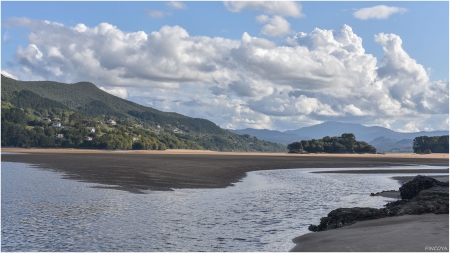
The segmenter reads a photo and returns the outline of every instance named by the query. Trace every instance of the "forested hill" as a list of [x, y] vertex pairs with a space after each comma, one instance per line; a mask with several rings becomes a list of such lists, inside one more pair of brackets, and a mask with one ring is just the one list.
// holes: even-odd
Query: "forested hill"
[[[108, 116], [122, 118], [126, 118], [131, 116], [135, 118], [141, 118], [149, 124], [155, 123], [163, 127], [167, 125], [173, 125], [176, 127], [186, 127], [191, 128], [184, 130], [199, 131], [206, 133], [212, 133], [221, 134], [224, 130], [208, 120], [191, 118], [177, 113], [164, 112], [129, 101], [119, 98], [101, 90], [91, 83], [87, 82], [82, 82], [73, 84], [69, 84], [47, 81], [19, 81], [6, 77], [2, 75], [1, 96], [2, 101], [10, 101], [20, 103], [21, 92], [25, 90], [30, 91], [38, 96], [58, 102], [65, 106], [91, 117]], [[22, 103], [26, 102], [22, 99]]]
[[[38, 140], [30, 141], [30, 137], [11, 138], [7, 136], [6, 130], [13, 131], [11, 123], [28, 130], [21, 134], [26, 135], [33, 135], [32, 131], [38, 131], [49, 128], [47, 138], [55, 138], [56, 134], [75, 128], [95, 127], [106, 130], [98, 134], [91, 133], [91, 138], [99, 140], [102, 135], [121, 135], [125, 139], [150, 139], [159, 144], [159, 149], [164, 146], [168, 148], [185, 148], [206, 149], [224, 151], [269, 151], [282, 152], [286, 151], [285, 146], [271, 142], [259, 140], [246, 135], [236, 135], [221, 128], [212, 122], [204, 119], [188, 117], [177, 113], [164, 112], [119, 98], [101, 90], [91, 83], [85, 82], [69, 84], [47, 81], [19, 81], [1, 75], [2, 124], [2, 145], [42, 146]], [[71, 147], [89, 146], [94, 147], [103, 147], [105, 143], [95, 146], [95, 142], [81, 142], [79, 137], [86, 137], [86, 132], [80, 130], [78, 134], [72, 133], [68, 135], [77, 135], [78, 140], [58, 140], [50, 141], [54, 147], [64, 146]], [[22, 109], [26, 122], [15, 123], [2, 114], [9, 115], [15, 109]], [[131, 141], [131, 145], [124, 145], [128, 148], [137, 147], [140, 141]], [[106, 122], [111, 119], [117, 121], [117, 126], [106, 125]], [[53, 126], [55, 119], [61, 121], [62, 128]], [[29, 140], [21, 143], [17, 139]], [[132, 128], [137, 128], [133, 133]], [[124, 130], [118, 130], [122, 126]]]

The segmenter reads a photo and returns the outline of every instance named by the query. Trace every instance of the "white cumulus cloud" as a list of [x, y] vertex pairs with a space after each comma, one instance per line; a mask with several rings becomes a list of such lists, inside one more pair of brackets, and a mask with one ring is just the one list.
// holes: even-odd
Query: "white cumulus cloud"
[[[340, 120], [388, 126], [398, 129], [439, 129], [448, 125], [449, 85], [447, 81], [431, 82], [425, 68], [409, 56], [402, 46], [402, 40], [398, 35], [379, 33], [373, 38], [385, 52], [380, 60], [366, 53], [361, 39], [350, 26], [344, 25], [338, 30], [315, 29], [308, 32], [299, 32], [286, 39], [286, 43], [280, 46], [268, 39], [257, 37], [244, 33], [239, 41], [218, 37], [192, 36], [184, 28], [177, 26], [163, 26], [159, 30], [148, 33], [143, 31], [125, 32], [111, 24], [103, 23], [90, 27], [83, 24], [67, 27], [41, 21], [22, 19], [10, 19], [4, 25], [25, 27], [30, 30], [27, 47], [19, 47], [15, 54], [14, 64], [18, 69], [2, 69], [2, 73], [8, 73], [22, 80], [52, 80], [71, 83], [83, 80], [91, 81], [106, 92], [166, 111], [173, 111], [192, 116], [209, 119], [223, 127], [242, 128], [298, 128], [294, 123], [310, 124], [328, 120]], [[260, 22], [271, 22], [271, 16], [258, 16]], [[432, 119], [433, 124], [426, 123]]]
[[261, 33], [268, 36], [281, 36], [290, 33], [290, 24], [287, 20], [280, 16], [276, 16], [276, 15], [271, 18], [265, 15], [261, 15], [256, 17], [256, 20], [261, 23], [268, 23], [261, 29]]
[[126, 88], [120, 87], [116, 87], [110, 88], [100, 87], [100, 89], [108, 93], [121, 98], [126, 99], [128, 97], [128, 93]]
[[358, 10], [353, 13], [354, 17], [360, 19], [364, 20], [371, 19], [388, 19], [392, 14], [399, 13], [401, 14], [407, 11], [407, 9], [398, 7], [382, 5], [377, 5], [379, 6], [375, 6], [367, 8], [363, 8]]

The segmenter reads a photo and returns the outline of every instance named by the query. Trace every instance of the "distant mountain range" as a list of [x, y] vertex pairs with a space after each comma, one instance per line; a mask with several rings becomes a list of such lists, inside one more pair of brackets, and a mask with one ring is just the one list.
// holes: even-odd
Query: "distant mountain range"
[[384, 152], [401, 149], [406, 151], [409, 146], [412, 153], [412, 143], [414, 138], [420, 136], [437, 136], [448, 135], [449, 131], [445, 130], [425, 132], [425, 131], [409, 133], [403, 133], [394, 131], [387, 128], [377, 126], [367, 127], [360, 124], [329, 121], [323, 123], [294, 130], [288, 130], [283, 132], [274, 130], [265, 130], [246, 128], [248, 129], [234, 130], [228, 130], [234, 133], [241, 134], [246, 134], [257, 137], [255, 138], [281, 143], [286, 145], [295, 141], [315, 139], [320, 139], [326, 136], [340, 136], [344, 133], [353, 133], [357, 140], [367, 142], [376, 148], [380, 152]]
[[373, 146], [377, 149], [378, 152], [413, 152], [413, 139], [404, 139], [399, 141], [394, 139], [383, 137], [379, 137], [368, 143]]

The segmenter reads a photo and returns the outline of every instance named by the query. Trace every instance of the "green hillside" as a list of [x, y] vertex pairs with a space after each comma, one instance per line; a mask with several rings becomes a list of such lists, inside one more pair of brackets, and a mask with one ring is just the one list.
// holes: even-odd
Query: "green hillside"
[[[69, 84], [47, 81], [19, 81], [2, 76], [1, 83], [2, 117], [2, 145], [49, 147], [77, 147], [135, 149], [154, 149], [177, 148], [205, 149], [223, 151], [262, 151], [285, 152], [285, 147], [280, 144], [259, 140], [246, 135], [237, 135], [225, 130], [208, 120], [188, 117], [177, 113], [164, 112], [137, 104], [117, 97], [100, 90], [92, 83], [84, 82]], [[94, 127], [101, 130], [97, 133], [86, 133], [86, 127]], [[113, 126], [106, 123], [110, 119], [116, 120], [117, 124]], [[15, 114], [19, 114], [25, 119], [17, 122]], [[52, 126], [56, 121], [60, 122], [62, 127]], [[93, 140], [85, 141], [81, 140], [88, 135]], [[45, 135], [46, 141], [40, 141]]]

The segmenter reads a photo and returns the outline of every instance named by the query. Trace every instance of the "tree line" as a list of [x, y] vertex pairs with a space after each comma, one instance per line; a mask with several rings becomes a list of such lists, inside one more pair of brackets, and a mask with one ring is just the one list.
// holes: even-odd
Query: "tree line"
[[449, 135], [446, 135], [442, 136], [420, 136], [415, 138], [413, 142], [413, 149], [415, 153], [449, 153]]
[[317, 153], [321, 152], [330, 153], [375, 153], [378, 151], [374, 147], [363, 141], [357, 141], [353, 133], [345, 133], [338, 137], [332, 137], [326, 136], [321, 139], [303, 140], [299, 142], [294, 142], [288, 145], [287, 147], [291, 153], [301, 153], [302, 150], [311, 153]]

